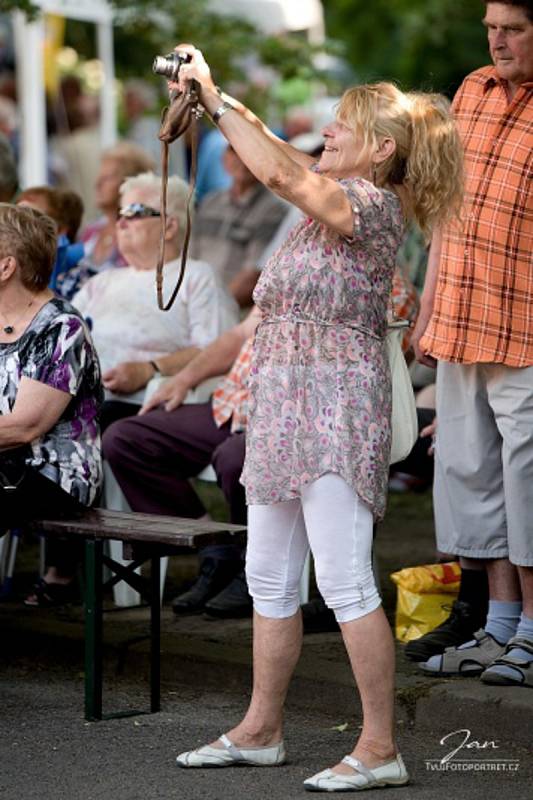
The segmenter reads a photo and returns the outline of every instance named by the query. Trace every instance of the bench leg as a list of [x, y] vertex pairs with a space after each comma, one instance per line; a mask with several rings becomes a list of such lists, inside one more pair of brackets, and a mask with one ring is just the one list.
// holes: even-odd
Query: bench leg
[[102, 571], [103, 541], [87, 539], [85, 545], [86, 571], [85, 622], [85, 718], [89, 721], [102, 720], [102, 620]]
[[160, 622], [161, 618], [160, 579], [160, 557], [153, 557], [151, 560], [151, 591], [150, 595], [151, 611], [151, 619], [150, 634], [151, 638], [150, 655], [150, 687], [151, 713], [160, 712]]

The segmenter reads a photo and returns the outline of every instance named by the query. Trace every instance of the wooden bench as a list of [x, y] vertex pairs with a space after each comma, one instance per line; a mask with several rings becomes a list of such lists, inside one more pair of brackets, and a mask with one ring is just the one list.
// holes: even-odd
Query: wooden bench
[[[103, 589], [123, 580], [135, 589], [150, 606], [150, 713], [160, 711], [160, 558], [202, 548], [207, 545], [243, 542], [246, 530], [243, 526], [148, 514], [91, 509], [75, 517], [34, 520], [28, 527], [51, 536], [79, 536], [85, 540], [85, 718], [90, 721], [133, 715], [146, 712], [135, 710], [102, 715], [103, 670], [102, 665], [103, 603]], [[120, 564], [104, 554], [103, 545], [106, 540], [121, 540], [123, 544], [123, 557], [132, 561], [127, 565]], [[151, 568], [149, 581], [134, 571], [145, 562], [150, 562]], [[104, 582], [103, 571], [104, 565], [111, 571], [112, 577]]]

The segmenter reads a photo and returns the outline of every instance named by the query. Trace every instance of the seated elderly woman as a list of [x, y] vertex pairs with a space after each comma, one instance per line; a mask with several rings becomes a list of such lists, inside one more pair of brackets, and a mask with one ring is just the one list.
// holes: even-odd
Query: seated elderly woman
[[[155, 275], [160, 236], [160, 178], [151, 172], [125, 180], [121, 188], [121, 207], [117, 224], [117, 242], [129, 265], [125, 268], [107, 271], [90, 279], [73, 299], [73, 304], [88, 319], [102, 367], [106, 398], [101, 417], [102, 430], [114, 420], [135, 414], [143, 404], [147, 385], [154, 379], [152, 386], [165, 376], [177, 373], [204, 347], [239, 320], [237, 304], [219, 283], [213, 268], [205, 262], [188, 259], [185, 276], [175, 303], [168, 312], [162, 312], [157, 305]], [[167, 297], [176, 282], [185, 232], [188, 185], [181, 179], [173, 176], [168, 182], [165, 246], [164, 286]]]
[[154, 164], [149, 154], [136, 144], [122, 141], [103, 152], [95, 183], [95, 200], [103, 216], [84, 227], [80, 234], [80, 240], [84, 246], [84, 256], [76, 267], [61, 275], [56, 287], [58, 294], [69, 301], [90, 277], [110, 268], [120, 267], [126, 264], [117, 242], [116, 224], [120, 201], [119, 191], [122, 183], [126, 178], [154, 169]]
[[[33, 517], [70, 513], [92, 504], [98, 493], [102, 476], [99, 432], [97, 417], [103, 395], [98, 362], [85, 321], [70, 304], [54, 297], [48, 286], [56, 254], [56, 227], [50, 218], [30, 208], [0, 204], [0, 493], [3, 531]], [[45, 605], [67, 599], [73, 574], [73, 551], [69, 543], [51, 539], [47, 551], [50, 566], [27, 602], [32, 605]]]

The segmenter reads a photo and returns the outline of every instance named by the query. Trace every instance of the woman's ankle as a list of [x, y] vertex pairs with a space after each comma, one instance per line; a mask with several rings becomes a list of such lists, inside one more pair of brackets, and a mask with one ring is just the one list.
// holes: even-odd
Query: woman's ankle
[[396, 756], [398, 751], [396, 743], [394, 739], [383, 739], [379, 741], [361, 738], [357, 743], [351, 755], [360, 760], [365, 766], [372, 767], [393, 760]]
[[254, 722], [250, 723], [244, 720], [241, 723], [227, 733], [228, 738], [237, 746], [246, 747], [266, 747], [277, 744], [283, 739], [283, 734], [281, 725], [276, 725], [272, 726]]

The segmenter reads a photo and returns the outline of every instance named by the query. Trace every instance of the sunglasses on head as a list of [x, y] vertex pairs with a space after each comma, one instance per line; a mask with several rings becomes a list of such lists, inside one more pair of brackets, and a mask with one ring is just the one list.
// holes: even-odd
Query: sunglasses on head
[[160, 217], [161, 215], [159, 211], [149, 206], [139, 203], [132, 203], [119, 209], [118, 218], [121, 219], [138, 219], [154, 217]]

